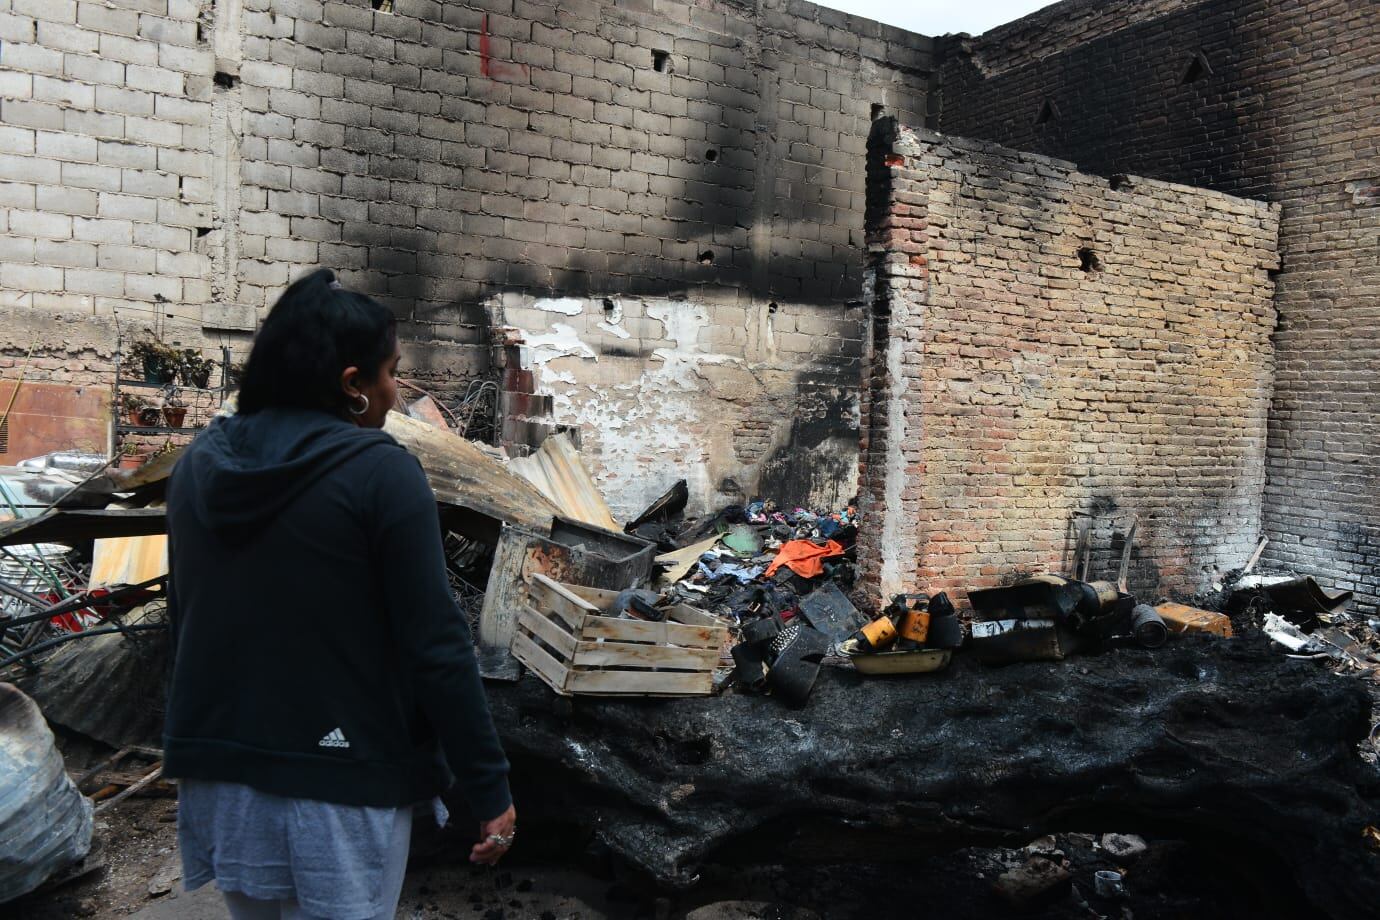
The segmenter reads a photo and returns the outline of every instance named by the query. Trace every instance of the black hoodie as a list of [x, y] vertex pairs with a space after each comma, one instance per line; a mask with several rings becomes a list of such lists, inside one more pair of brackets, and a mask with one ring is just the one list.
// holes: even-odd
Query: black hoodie
[[175, 653], [164, 740], [166, 776], [240, 782], [270, 794], [355, 805], [402, 806], [433, 796], [450, 785], [449, 761], [476, 819], [496, 818], [511, 804], [504, 758], [487, 706], [467, 626], [447, 583], [435, 500], [418, 462], [389, 436], [320, 412], [275, 409], [215, 421], [185, 452], [174, 470], [168, 493], [171, 575], [169, 597]]

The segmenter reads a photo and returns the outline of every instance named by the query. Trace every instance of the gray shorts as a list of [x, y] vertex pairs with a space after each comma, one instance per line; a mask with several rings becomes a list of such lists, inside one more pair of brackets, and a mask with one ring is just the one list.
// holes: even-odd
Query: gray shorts
[[178, 829], [185, 887], [191, 891], [214, 879], [236, 920], [329, 918], [333, 920], [371, 920], [395, 917], [410, 844], [412, 809], [353, 806], [268, 795], [241, 784], [186, 780], [179, 783]]

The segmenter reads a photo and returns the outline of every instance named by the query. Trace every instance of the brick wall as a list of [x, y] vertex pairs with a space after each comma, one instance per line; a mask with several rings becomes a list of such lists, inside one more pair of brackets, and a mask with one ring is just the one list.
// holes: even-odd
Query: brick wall
[[1074, 515], [1096, 513], [1094, 570], [1101, 578], [1113, 573], [1115, 541], [1139, 514], [1130, 588], [1145, 596], [1197, 591], [1250, 556], [1259, 533], [1274, 320], [1269, 273], [1276, 263], [1277, 208], [1224, 195], [1135, 177], [1115, 183], [1079, 172], [1069, 163], [973, 141], [883, 123], [877, 128], [870, 157], [869, 259], [876, 274], [874, 327], [864, 420], [868, 432], [862, 472], [864, 512], [873, 514], [859, 557], [874, 597], [915, 588], [952, 591], [991, 585], [1023, 574], [1064, 570], [1071, 552]]
[[1314, 575], [1338, 588], [1354, 589], [1362, 610], [1380, 606], [1380, 524], [1372, 500], [1380, 486], [1380, 396], [1373, 383], [1380, 366], [1380, 272], [1376, 255], [1380, 240], [1380, 106], [1380, 5], [1337, 0], [1295, 4], [1240, 0], [1093, 3], [1080, 0], [1056, 5], [1030, 18], [948, 47], [942, 71], [942, 129], [1066, 158], [1095, 174], [1140, 173], [1281, 204], [1281, 268], [1275, 292], [1277, 374], [1271, 411], [1264, 518], [1270, 542], [1263, 564]]

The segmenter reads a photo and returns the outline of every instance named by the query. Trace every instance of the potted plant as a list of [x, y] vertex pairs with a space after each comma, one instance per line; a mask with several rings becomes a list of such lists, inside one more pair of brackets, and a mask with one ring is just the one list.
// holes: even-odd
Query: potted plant
[[172, 382], [179, 368], [181, 361], [181, 355], [178, 350], [153, 338], [136, 341], [130, 350], [130, 358], [141, 363], [145, 382], [153, 384], [166, 384]]
[[127, 393], [121, 396], [121, 410], [130, 425], [138, 425], [142, 424], [139, 417], [140, 411], [147, 403], [146, 399], [135, 394]]
[[150, 453], [146, 450], [142, 450], [132, 441], [127, 441], [121, 446], [118, 466], [123, 469], [132, 469], [143, 465]]
[[211, 375], [215, 367], [215, 363], [212, 359], [203, 357], [197, 349], [187, 348], [180, 351], [179, 360], [178, 375], [183, 385], [195, 388], [205, 389], [209, 387]]
[[130, 424], [144, 427], [159, 426], [162, 416], [162, 411], [160, 405], [146, 397], [126, 393], [122, 398], [122, 407]]
[[180, 391], [175, 387], [170, 389], [169, 393], [164, 402], [162, 409], [162, 414], [168, 426], [175, 428], [182, 427], [188, 410], [186, 405], [180, 396]]

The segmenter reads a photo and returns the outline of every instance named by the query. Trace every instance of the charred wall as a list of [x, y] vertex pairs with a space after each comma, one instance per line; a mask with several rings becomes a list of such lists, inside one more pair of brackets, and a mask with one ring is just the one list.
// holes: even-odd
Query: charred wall
[[848, 499], [856, 474], [858, 337], [855, 314], [861, 290], [862, 156], [871, 119], [884, 110], [925, 117], [931, 40], [804, 3], [710, 4], [554, 0], [445, 3], [399, 0], [388, 14], [361, 2], [247, 0], [241, 94], [244, 114], [240, 239], [240, 299], [261, 310], [277, 287], [308, 264], [325, 264], [394, 307], [417, 348], [409, 363], [462, 376], [488, 372], [493, 342], [508, 335], [525, 342], [527, 365], [502, 369], [519, 381], [509, 435], [535, 445], [550, 426], [578, 426], [594, 472], [620, 512], [633, 513], [681, 475], [691, 480], [697, 506], [768, 491], [780, 500]]
[[1131, 589], [1146, 596], [1196, 591], [1249, 557], [1260, 529], [1267, 410], [1273, 370], [1271, 272], [1276, 263], [1277, 207], [1136, 176], [1116, 182], [1076, 171], [1073, 164], [981, 142], [900, 127], [888, 119], [874, 133], [868, 180], [878, 189], [868, 216], [868, 244], [884, 326], [876, 323], [869, 369], [869, 431], [861, 484], [865, 511], [875, 515], [859, 558], [878, 560], [864, 575], [875, 595], [915, 589], [960, 591], [1018, 575], [1066, 568], [1075, 514], [1097, 514], [1098, 574], [1108, 575], [1113, 540], [1139, 515]]
[[1359, 606], [1373, 610], [1380, 601], [1380, 524], [1371, 501], [1380, 486], [1380, 396], [1372, 383], [1380, 363], [1380, 260], [1380, 79], [1380, 5], [1337, 0], [1294, 5], [1254, 0], [1098, 2], [1064, 2], [975, 39], [951, 38], [943, 49], [941, 129], [1072, 160], [1096, 174], [1139, 173], [1281, 204], [1280, 265], [1275, 292], [1277, 372], [1270, 416], [1264, 531], [1271, 539], [1263, 561], [1357, 591]]
[[[705, 487], [783, 490], [803, 476], [814, 495], [846, 491], [855, 474], [854, 447], [818, 466], [812, 459], [856, 438], [857, 306], [861, 293], [862, 159], [868, 125], [882, 111], [923, 122], [932, 73], [930, 39], [795, 0], [702, 3], [673, 0], [474, 0], [467, 2], [336, 0], [82, 0], [47, 6], [29, 3], [0, 17], [6, 56], [0, 99], [0, 302], [17, 309], [12, 348], [44, 328], [28, 310], [120, 316], [126, 330], [172, 318], [179, 340], [244, 343], [284, 284], [320, 265], [388, 303], [400, 317], [407, 375], [444, 394], [458, 394], [475, 376], [494, 375], [495, 306], [575, 297], [590, 306], [585, 336], [598, 356], [546, 378], [557, 424], [586, 424], [596, 444], [588, 387], [611, 378], [660, 378], [665, 329], [628, 330], [631, 343], [599, 329], [605, 299], [627, 304], [628, 319], [657, 323], [638, 310], [681, 304], [719, 329], [694, 331], [695, 347], [721, 357], [719, 376], [742, 369], [741, 387], [706, 386], [676, 439], [722, 422]], [[517, 306], [503, 322], [538, 340], [557, 331], [545, 310], [523, 318]], [[609, 475], [632, 475], [632, 466], [614, 464]]]

